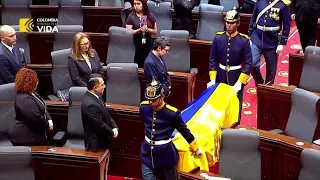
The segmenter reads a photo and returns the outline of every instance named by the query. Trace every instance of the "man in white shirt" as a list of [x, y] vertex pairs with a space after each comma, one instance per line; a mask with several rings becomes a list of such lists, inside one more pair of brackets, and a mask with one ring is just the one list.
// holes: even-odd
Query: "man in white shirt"
[[81, 108], [81, 112], [84, 130], [85, 148], [88, 151], [98, 152], [99, 151], [104, 151], [110, 148], [112, 140], [118, 138], [118, 128], [116, 124], [110, 115], [104, 103], [100, 97], [101, 97], [104, 91], [105, 87], [104, 81], [100, 74], [92, 74], [87, 85], [88, 90], [85, 95], [82, 102]]
[[24, 56], [21, 54], [19, 49], [16, 44], [16, 33], [14, 29], [10, 26], [8, 25], [4, 25], [0, 27], [0, 35], [1, 39], [0, 50], [0, 85], [3, 84], [11, 83], [15, 81], [15, 76], [20, 69], [26, 65]]

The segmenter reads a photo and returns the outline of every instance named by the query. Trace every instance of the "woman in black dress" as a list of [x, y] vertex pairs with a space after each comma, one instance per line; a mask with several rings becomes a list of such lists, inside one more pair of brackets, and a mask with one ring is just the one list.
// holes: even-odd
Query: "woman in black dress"
[[137, 63], [139, 68], [143, 68], [143, 66], [144, 62], [150, 51], [152, 46], [152, 40], [151, 35], [153, 35], [157, 33], [157, 27], [155, 17], [149, 10], [147, 5], [146, 0], [135, 0], [133, 1], [134, 7], [134, 9], [128, 17], [126, 23], [126, 28], [129, 29], [133, 29], [134, 31], [134, 38], [136, 49], [135, 55], [134, 62]]
[[11, 143], [15, 146], [27, 146], [48, 145], [47, 132], [53, 130], [53, 123], [51, 118], [47, 110], [45, 101], [36, 93], [36, 91], [38, 84], [38, 80], [36, 72], [33, 70], [25, 68], [21, 68], [16, 76], [15, 83], [15, 88], [16, 94], [14, 106], [16, 115], [13, 126], [9, 129], [9, 135]]

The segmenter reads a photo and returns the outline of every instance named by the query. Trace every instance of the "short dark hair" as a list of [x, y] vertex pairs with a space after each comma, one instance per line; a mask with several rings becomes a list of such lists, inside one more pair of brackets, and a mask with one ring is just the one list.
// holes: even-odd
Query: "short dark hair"
[[87, 84], [87, 88], [88, 90], [92, 90], [95, 86], [99, 84], [99, 79], [100, 79], [103, 77], [99, 74], [91, 74], [89, 77], [89, 82]]
[[162, 36], [159, 37], [154, 40], [154, 41], [152, 49], [155, 50], [160, 47], [162, 49], [163, 49], [167, 46], [170, 46], [170, 42], [168, 37]]

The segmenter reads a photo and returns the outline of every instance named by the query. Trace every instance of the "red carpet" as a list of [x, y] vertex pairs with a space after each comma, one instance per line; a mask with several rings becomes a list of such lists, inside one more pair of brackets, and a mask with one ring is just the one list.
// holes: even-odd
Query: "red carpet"
[[139, 180], [134, 178], [123, 177], [111, 176], [109, 175], [107, 178], [107, 180], [123, 180], [127, 179], [128, 180], [128, 179], [133, 180]]
[[[288, 86], [288, 57], [289, 53], [293, 53], [300, 49], [301, 49], [298, 32], [296, 26], [294, 22], [291, 22], [291, 28], [289, 38], [287, 44], [279, 55], [278, 61], [277, 74], [275, 81], [275, 84], [284, 86]], [[241, 124], [252, 127], [257, 127], [257, 99], [255, 83], [252, 77], [249, 81], [248, 85], [246, 85], [245, 90], [243, 104], [242, 117]], [[108, 180], [122, 180], [127, 179], [138, 180], [135, 179], [124, 177], [108, 176]], [[265, 79], [265, 75], [266, 67], [262, 56], [261, 65], [261, 73]], [[218, 169], [216, 164], [216, 166], [210, 168], [210, 171], [214, 173], [218, 173]]]

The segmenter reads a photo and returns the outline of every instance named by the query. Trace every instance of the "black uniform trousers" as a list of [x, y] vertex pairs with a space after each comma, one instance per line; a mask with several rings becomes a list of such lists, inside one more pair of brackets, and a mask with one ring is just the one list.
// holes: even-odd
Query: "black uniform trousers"
[[304, 52], [306, 47], [309, 46], [315, 46], [317, 31], [317, 18], [310, 18], [310, 20], [308, 21], [301, 21], [303, 22], [296, 21], [297, 28], [299, 32], [300, 37], [300, 41], [302, 48], [303, 52]]

